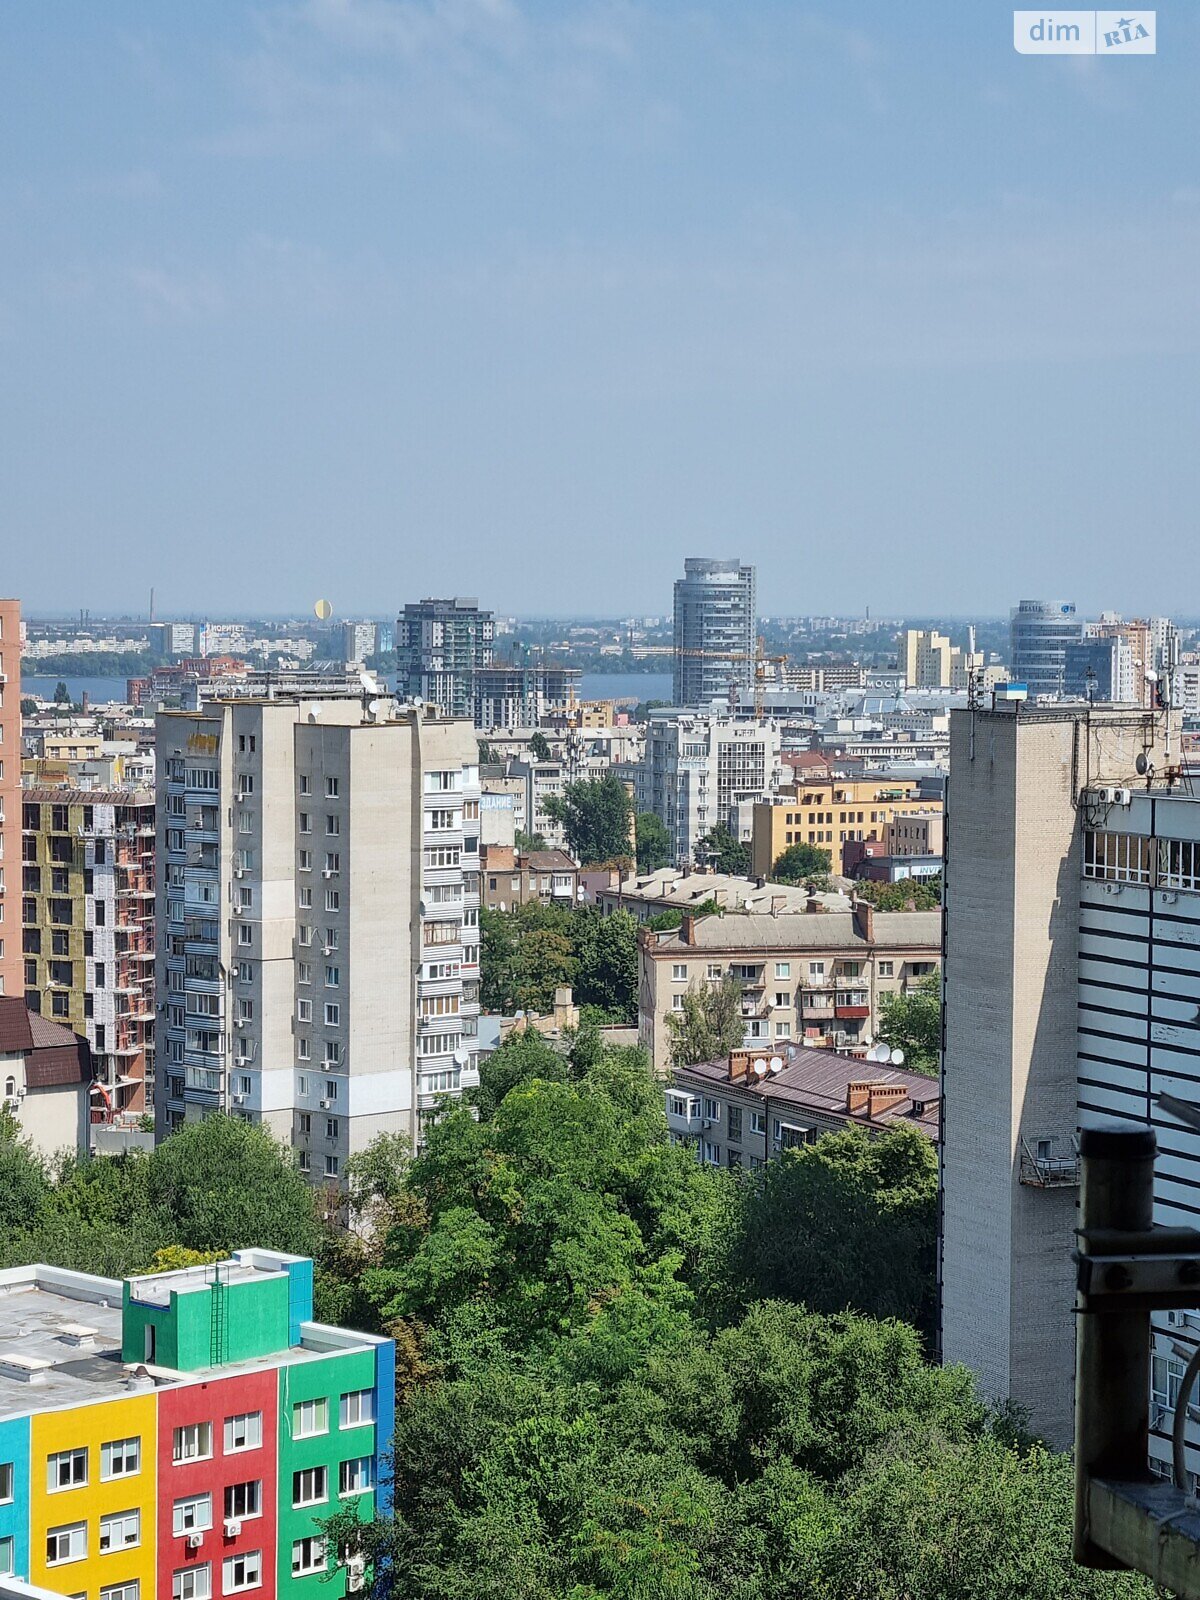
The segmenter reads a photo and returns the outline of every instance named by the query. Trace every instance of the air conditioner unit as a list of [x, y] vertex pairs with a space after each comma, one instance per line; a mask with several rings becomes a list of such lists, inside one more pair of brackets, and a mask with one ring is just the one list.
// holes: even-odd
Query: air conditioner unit
[[188, 1534], [187, 1539], [187, 1549], [194, 1550], [201, 1548], [203, 1541], [203, 1534], [200, 1532], [193, 1532]]
[[245, 877], [247, 870], [245, 867], [239, 866], [234, 868], [234, 876], [239, 879]]
[[[233, 1103], [236, 1105], [240, 1105], [244, 1103], [246, 1099], [245, 1095], [238, 1093], [233, 1095]], [[244, 1064], [240, 1057], [237, 1062], [238, 1066]]]
[[338, 875], [338, 869], [326, 868], [322, 870], [322, 875], [326, 880]]
[[347, 1592], [359, 1592], [363, 1588], [365, 1579], [365, 1561], [363, 1557], [357, 1556], [349, 1559], [346, 1564], [346, 1586]]
[[1130, 788], [1117, 788], [1112, 791], [1114, 803], [1123, 806], [1130, 806], [1132, 797]]
[[324, 1110], [329, 1110], [331, 1103], [327, 1100], [319, 1100], [319, 1109]]
[[242, 1524], [240, 1520], [235, 1518], [227, 1518], [224, 1522], [224, 1536], [227, 1538], [236, 1538], [241, 1534], [242, 1528]]

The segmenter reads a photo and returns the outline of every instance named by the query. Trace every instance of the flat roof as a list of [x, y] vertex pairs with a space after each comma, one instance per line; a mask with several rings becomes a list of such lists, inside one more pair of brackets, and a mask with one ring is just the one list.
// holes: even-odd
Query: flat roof
[[684, 942], [681, 929], [658, 934], [648, 947], [655, 956], [722, 951], [766, 954], [776, 950], [852, 950], [910, 948], [941, 952], [941, 915], [940, 911], [873, 912], [873, 939], [870, 946], [863, 937], [852, 911], [825, 911], [774, 916], [769, 914], [708, 915], [694, 921], [692, 943]]
[[132, 1392], [131, 1375], [122, 1362], [122, 1319], [120, 1283], [113, 1283], [113, 1299], [107, 1304], [54, 1291], [30, 1279], [15, 1283], [0, 1283], [0, 1419], [54, 1407], [81, 1404]]

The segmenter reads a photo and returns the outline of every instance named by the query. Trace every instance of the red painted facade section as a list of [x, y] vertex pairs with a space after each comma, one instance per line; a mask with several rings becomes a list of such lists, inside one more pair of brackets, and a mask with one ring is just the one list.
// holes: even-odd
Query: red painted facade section
[[[222, 1562], [233, 1554], [262, 1551], [262, 1584], [253, 1593], [254, 1600], [275, 1600], [277, 1568], [276, 1539], [278, 1496], [277, 1480], [278, 1370], [269, 1370], [218, 1377], [160, 1390], [158, 1397], [158, 1531], [157, 1600], [171, 1600], [174, 1573], [184, 1567], [211, 1564], [211, 1594], [215, 1600], [222, 1594]], [[206, 1493], [212, 1496], [212, 1527], [203, 1532], [200, 1549], [189, 1549], [187, 1535], [174, 1533], [173, 1513], [176, 1500]], [[242, 1519], [242, 1533], [230, 1539], [224, 1533], [226, 1488], [253, 1480], [260, 1481], [260, 1516]], [[212, 1457], [204, 1460], [174, 1463], [174, 1429], [205, 1421], [212, 1425]], [[227, 1417], [257, 1411], [262, 1413], [261, 1445], [226, 1455], [224, 1445], [224, 1424]]]

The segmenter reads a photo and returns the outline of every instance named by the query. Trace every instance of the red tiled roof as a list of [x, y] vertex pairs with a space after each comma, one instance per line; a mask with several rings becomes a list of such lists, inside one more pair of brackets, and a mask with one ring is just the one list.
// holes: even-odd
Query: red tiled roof
[[25, 1078], [28, 1088], [37, 1089], [87, 1082], [91, 1076], [90, 1050], [87, 1041], [62, 1024], [29, 1010], [21, 997], [0, 998], [0, 1054], [22, 1054], [25, 1059]]
[[23, 999], [19, 997], [0, 997], [0, 1054], [25, 1053], [33, 1049], [33, 1040], [30, 1023], [30, 1015]]

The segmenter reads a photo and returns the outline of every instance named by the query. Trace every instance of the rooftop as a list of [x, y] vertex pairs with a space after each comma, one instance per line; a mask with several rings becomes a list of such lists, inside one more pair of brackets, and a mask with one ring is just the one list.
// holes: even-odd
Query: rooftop
[[599, 890], [601, 896], [685, 910], [713, 899], [726, 910], [772, 912], [774, 908], [785, 913], [805, 912], [811, 899], [816, 898], [829, 909], [848, 910], [850, 902], [844, 894], [824, 893], [814, 896], [802, 887], [724, 873], [685, 872], [675, 868], [666, 867], [651, 873], [632, 876], [616, 886]]
[[863, 950], [872, 946], [885, 949], [916, 948], [936, 955], [941, 949], [941, 913], [937, 911], [873, 912], [873, 940], [866, 941], [853, 911], [834, 911], [776, 917], [759, 913], [701, 917], [694, 920], [690, 942], [684, 938], [684, 928], [654, 935], [652, 948], [656, 956], [692, 951], [760, 952], [771, 950]]
[[43, 1267], [26, 1267], [0, 1272], [0, 1419], [41, 1409], [84, 1403], [102, 1397], [101, 1391], [114, 1395], [134, 1389], [133, 1375], [122, 1363], [122, 1283]]

